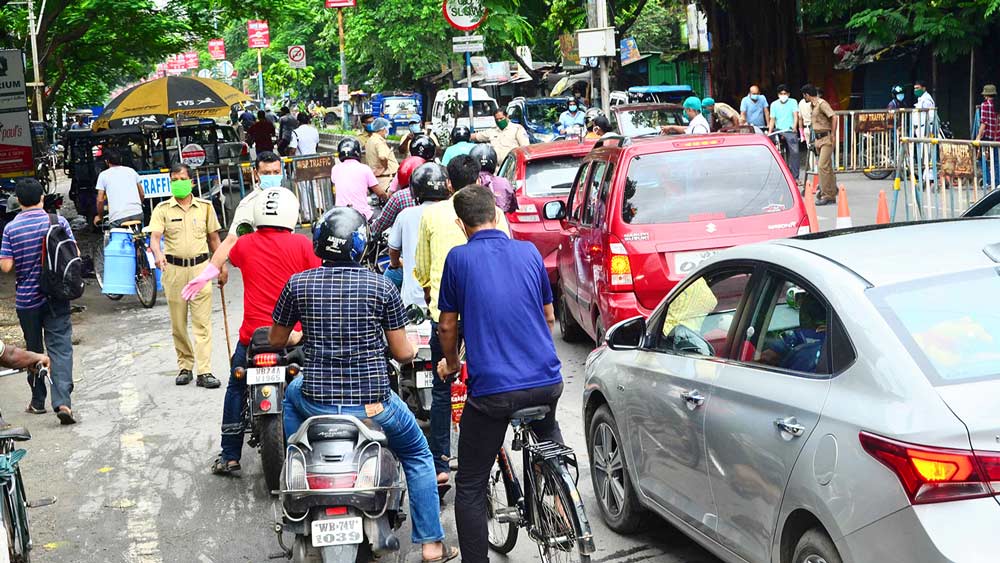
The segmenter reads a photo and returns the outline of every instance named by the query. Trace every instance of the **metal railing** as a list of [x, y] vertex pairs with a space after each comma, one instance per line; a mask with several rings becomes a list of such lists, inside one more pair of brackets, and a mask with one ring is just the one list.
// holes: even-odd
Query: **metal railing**
[[940, 123], [935, 109], [911, 109], [893, 110], [851, 110], [835, 112], [839, 119], [834, 138], [833, 166], [836, 171], [855, 172], [891, 171], [897, 169], [902, 148], [901, 138], [906, 137], [922, 138], [940, 137]]
[[899, 167], [901, 181], [897, 181], [892, 208], [892, 216], [895, 221], [900, 191], [904, 195], [904, 220], [949, 218], [961, 216], [971, 205], [1000, 184], [997, 177], [1000, 172], [1000, 142], [916, 137], [902, 137], [899, 142], [905, 149]]

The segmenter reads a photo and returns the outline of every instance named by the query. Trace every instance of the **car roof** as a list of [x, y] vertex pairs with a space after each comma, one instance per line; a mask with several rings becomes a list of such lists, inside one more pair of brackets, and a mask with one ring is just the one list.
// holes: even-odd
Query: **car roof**
[[688, 85], [658, 85], [656, 86], [634, 86], [629, 88], [628, 91], [634, 93], [658, 93], [681, 92], [686, 92], [694, 90]]
[[523, 100], [527, 105], [531, 105], [544, 103], [551, 102], [565, 102], [571, 99], [570, 97], [537, 97], [533, 98], [523, 98]]
[[765, 243], [800, 249], [825, 258], [857, 274], [875, 287], [927, 277], [979, 268], [996, 264], [984, 251], [985, 247], [1000, 243], [1000, 220], [993, 218], [968, 218], [878, 225], [821, 232], [787, 239], [779, 239]]
[[[738, 133], [710, 133], [701, 135], [689, 135], [685, 134], [626, 137], [615, 135], [600, 140], [601, 145], [594, 149], [604, 148], [624, 150], [634, 148], [636, 152], [646, 153], [653, 152], [666, 152], [672, 150], [682, 150], [731, 146], [739, 146], [756, 145], [767, 146], [772, 144], [768, 137], [761, 135]], [[610, 144], [605, 144], [610, 141], [617, 141], [618, 145]], [[662, 149], [657, 151], [648, 149]]]
[[526, 160], [534, 160], [558, 157], [563, 156], [572, 156], [577, 155], [581, 157], [589, 153], [597, 140], [561, 140], [559, 141], [533, 144], [515, 149], [523, 154]]
[[612, 108], [612, 112], [619, 113], [625, 111], [658, 110], [666, 109], [673, 110], [683, 110], [683, 106], [681, 104], [671, 103], [657, 103], [652, 103], [619, 104]]

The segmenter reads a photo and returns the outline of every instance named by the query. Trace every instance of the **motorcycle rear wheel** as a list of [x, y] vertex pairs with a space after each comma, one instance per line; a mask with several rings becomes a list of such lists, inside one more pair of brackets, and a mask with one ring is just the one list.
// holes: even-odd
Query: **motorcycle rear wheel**
[[285, 447], [281, 415], [264, 415], [258, 418], [259, 438], [261, 462], [264, 474], [265, 482], [269, 492], [280, 489], [280, 478], [284, 459]]

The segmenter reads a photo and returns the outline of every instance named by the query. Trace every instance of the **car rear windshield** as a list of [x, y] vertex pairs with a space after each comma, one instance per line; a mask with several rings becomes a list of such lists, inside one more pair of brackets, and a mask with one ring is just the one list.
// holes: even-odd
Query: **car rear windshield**
[[671, 125], [688, 125], [688, 120], [682, 109], [649, 109], [615, 112], [619, 132], [625, 136], [634, 136], [654, 134], [659, 134], [662, 126]]
[[578, 157], [560, 157], [526, 162], [526, 171], [525, 195], [533, 197], [568, 194], [582, 159]]
[[995, 298], [1000, 292], [1000, 277], [994, 268], [941, 276], [869, 290], [871, 299], [919, 364], [932, 384], [943, 385], [1000, 378], [1000, 300]]
[[712, 221], [780, 212], [792, 208], [794, 200], [789, 186], [776, 160], [765, 146], [747, 146], [710, 147], [644, 155], [633, 158], [628, 169], [622, 212], [623, 221], [633, 224], [657, 224], [699, 221]]
[[561, 101], [541, 102], [526, 104], [526, 114], [527, 120], [534, 123], [551, 124], [557, 123], [562, 112], [566, 111], [568, 106], [566, 101], [560, 100]]

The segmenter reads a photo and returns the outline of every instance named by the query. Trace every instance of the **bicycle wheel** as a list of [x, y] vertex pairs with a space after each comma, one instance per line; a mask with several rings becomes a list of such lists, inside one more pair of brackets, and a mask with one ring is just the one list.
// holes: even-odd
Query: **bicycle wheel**
[[136, 244], [136, 271], [135, 275], [136, 289], [136, 294], [139, 301], [145, 308], [151, 308], [155, 305], [157, 294], [155, 272], [151, 267], [146, 254], [146, 246], [140, 242]]
[[[568, 484], [546, 464], [535, 470], [534, 511], [535, 529], [540, 557], [543, 563], [568, 563], [574, 561], [590, 563], [590, 554], [579, 553], [575, 522], [579, 517], [574, 513], [577, 509], [571, 498], [575, 498], [567, 489]], [[579, 492], [574, 496], [579, 498]]]
[[488, 519], [488, 541], [492, 550], [501, 554], [507, 554], [513, 549], [517, 541], [518, 527], [516, 523], [512, 521], [501, 522], [499, 518], [502, 513], [508, 521], [516, 509], [516, 499], [509, 493], [506, 481], [506, 476], [501, 460], [509, 468], [509, 457], [504, 447], [491, 470], [488, 485], [487, 507]]

